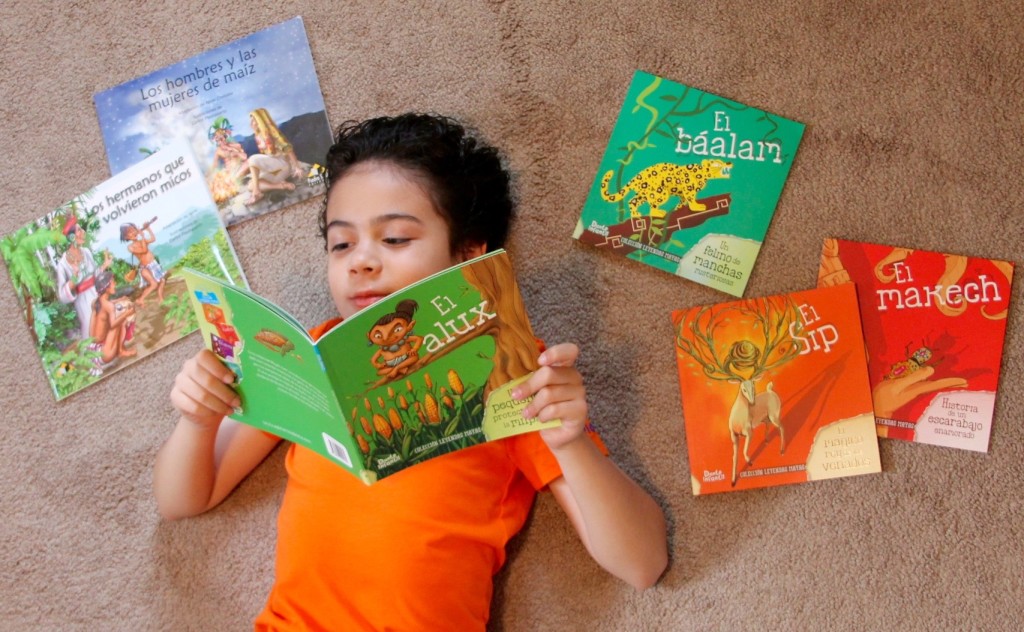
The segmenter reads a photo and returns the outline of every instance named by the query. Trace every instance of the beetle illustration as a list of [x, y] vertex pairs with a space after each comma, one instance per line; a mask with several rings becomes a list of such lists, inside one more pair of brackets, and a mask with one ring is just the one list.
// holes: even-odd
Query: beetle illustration
[[896, 379], [907, 376], [925, 366], [931, 359], [933, 355], [932, 351], [925, 345], [910, 353], [910, 343], [906, 348], [907, 359], [893, 364], [884, 379]]

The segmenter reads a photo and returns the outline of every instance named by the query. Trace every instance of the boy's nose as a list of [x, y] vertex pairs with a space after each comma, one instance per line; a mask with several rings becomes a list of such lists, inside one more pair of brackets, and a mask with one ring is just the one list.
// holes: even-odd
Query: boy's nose
[[380, 265], [380, 258], [371, 244], [358, 244], [354, 247], [354, 251], [349, 259], [350, 267], [350, 273], [355, 274], [373, 272], [379, 269]]

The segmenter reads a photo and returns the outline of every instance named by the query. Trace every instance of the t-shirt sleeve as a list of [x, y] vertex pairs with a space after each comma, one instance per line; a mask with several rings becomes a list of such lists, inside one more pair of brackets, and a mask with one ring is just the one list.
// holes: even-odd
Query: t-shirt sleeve
[[[538, 432], [529, 432], [504, 439], [511, 459], [536, 490], [541, 490], [563, 474], [556, 459]], [[588, 424], [586, 432], [588, 437], [592, 440], [601, 453], [607, 456], [609, 451], [594, 429]]]

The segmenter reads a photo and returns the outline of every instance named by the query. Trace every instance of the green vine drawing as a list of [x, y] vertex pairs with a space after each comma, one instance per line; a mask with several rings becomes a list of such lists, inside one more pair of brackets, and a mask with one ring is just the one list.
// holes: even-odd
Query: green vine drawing
[[[646, 100], [655, 93], [662, 83], [662, 78], [654, 77], [651, 83], [643, 89], [637, 97], [631, 110], [631, 114], [637, 114], [642, 110], [648, 113], [650, 117], [643, 134], [637, 139], [628, 141], [625, 146], [616, 148], [625, 153], [616, 160], [617, 165], [612, 181], [615, 190], [621, 190], [629, 180], [625, 176], [625, 169], [641, 151], [659, 147], [654, 141], [655, 135], [661, 136], [674, 143], [677, 139], [676, 129], [681, 126], [684, 119], [700, 115], [715, 107], [725, 108], [735, 112], [750, 110], [748, 106], [727, 101], [720, 97], [702, 92], [693, 108], [686, 110], [683, 105], [692, 89], [683, 85], [680, 95], [664, 94], [658, 98], [670, 104], [663, 112]], [[650, 228], [647, 232], [646, 245], [659, 249], [667, 243], [682, 249], [684, 244], [673, 238], [667, 230], [667, 216], [660, 218], [650, 218]], [[763, 111], [757, 122], [767, 122], [770, 127], [760, 141], [782, 144], [777, 135], [780, 126], [769, 113]], [[617, 223], [622, 223], [630, 216], [625, 199], [616, 203]], [[640, 261], [653, 255], [639, 249], [630, 255]], [[631, 239], [640, 241], [645, 237], [639, 231], [631, 235]], [[788, 160], [791, 154], [782, 154], [782, 160]]]

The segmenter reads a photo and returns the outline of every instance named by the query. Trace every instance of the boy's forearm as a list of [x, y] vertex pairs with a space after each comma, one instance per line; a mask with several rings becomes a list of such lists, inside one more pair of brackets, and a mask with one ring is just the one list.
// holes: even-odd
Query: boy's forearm
[[218, 426], [206, 427], [195, 424], [185, 419], [180, 419], [171, 435], [158, 452], [154, 468], [154, 492], [160, 513], [166, 519], [177, 519], [197, 515], [207, 509], [214, 486], [216, 476], [215, 449]]
[[653, 498], [598, 450], [585, 435], [553, 452], [561, 465], [565, 482], [577, 506], [583, 523], [585, 544], [595, 560], [612, 573], [638, 588], [647, 588], [655, 583], [667, 566], [667, 530], [663, 511]]

